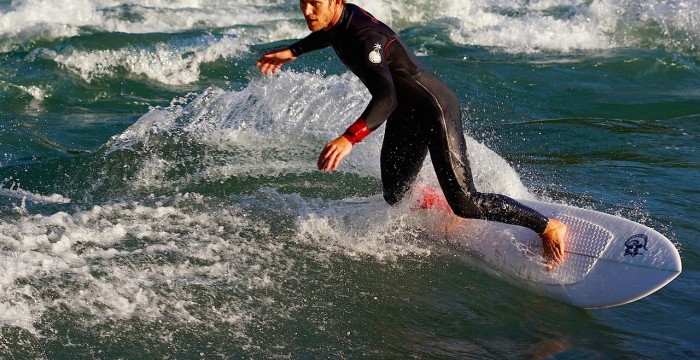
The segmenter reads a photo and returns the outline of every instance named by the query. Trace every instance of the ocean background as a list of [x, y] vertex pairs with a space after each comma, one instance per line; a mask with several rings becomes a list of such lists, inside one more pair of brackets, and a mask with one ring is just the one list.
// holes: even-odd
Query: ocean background
[[[389, 208], [381, 198], [378, 157], [383, 127], [358, 145], [336, 173], [324, 174], [314, 168], [319, 149], [353, 122], [369, 100], [368, 92], [328, 49], [302, 56], [274, 76], [262, 76], [253, 65], [261, 53], [304, 37], [308, 32], [294, 0], [0, 0], [0, 359], [366, 358], [597, 359], [700, 359], [700, 153], [700, 0], [359, 0], [355, 1], [395, 29], [429, 67], [454, 89], [463, 105], [465, 131], [478, 188], [520, 198], [553, 201], [615, 214], [657, 229], [677, 245], [683, 262], [683, 273], [663, 289], [639, 301], [608, 309], [586, 310], [549, 300], [489, 272], [474, 253], [448, 244], [422, 225], [408, 205]], [[427, 165], [420, 181], [435, 182]]]

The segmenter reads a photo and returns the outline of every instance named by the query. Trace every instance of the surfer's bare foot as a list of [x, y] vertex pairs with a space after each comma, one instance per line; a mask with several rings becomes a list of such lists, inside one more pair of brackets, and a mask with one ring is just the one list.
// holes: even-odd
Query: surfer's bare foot
[[540, 236], [542, 239], [544, 257], [547, 262], [547, 270], [550, 271], [559, 266], [564, 261], [565, 239], [567, 229], [565, 224], [558, 220], [554, 219], [549, 219], [545, 230]]

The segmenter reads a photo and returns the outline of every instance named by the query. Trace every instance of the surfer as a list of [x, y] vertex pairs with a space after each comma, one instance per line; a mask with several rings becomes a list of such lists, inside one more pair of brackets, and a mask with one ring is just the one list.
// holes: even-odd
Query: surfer
[[366, 86], [372, 97], [368, 105], [359, 117], [342, 135], [326, 144], [319, 155], [317, 166], [321, 171], [335, 171], [341, 162], [351, 151], [353, 146], [386, 122], [385, 134], [380, 157], [382, 186], [385, 200], [392, 205], [402, 200], [413, 184], [429, 152], [440, 186], [451, 209], [459, 217], [495, 221], [529, 228], [539, 234], [542, 240], [544, 256], [548, 263], [548, 269], [558, 266], [563, 261], [566, 226], [556, 219], [550, 219], [536, 211], [504, 195], [478, 192], [473, 181], [464, 137], [460, 105], [456, 96], [449, 88], [420, 63], [415, 55], [394, 31], [363, 9], [353, 4], [346, 4], [345, 0], [300, 0], [300, 7], [311, 34], [287, 47], [265, 53], [255, 64], [263, 74], [278, 72], [282, 65], [294, 60], [301, 54], [331, 46], [342, 61]]

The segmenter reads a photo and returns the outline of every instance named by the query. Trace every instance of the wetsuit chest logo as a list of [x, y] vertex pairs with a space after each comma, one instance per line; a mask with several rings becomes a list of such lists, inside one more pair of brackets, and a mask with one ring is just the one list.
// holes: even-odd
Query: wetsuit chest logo
[[378, 64], [381, 62], [381, 45], [377, 43], [376, 43], [373, 50], [369, 53], [369, 60], [371, 63]]

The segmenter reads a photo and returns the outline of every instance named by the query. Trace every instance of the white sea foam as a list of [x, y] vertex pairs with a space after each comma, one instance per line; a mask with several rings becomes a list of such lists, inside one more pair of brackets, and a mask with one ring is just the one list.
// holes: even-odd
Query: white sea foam
[[[36, 334], [35, 324], [50, 317], [47, 311], [67, 311], [90, 315], [81, 317], [85, 328], [110, 321], [136, 319], [145, 322], [168, 322], [181, 324], [229, 324], [234, 338], [245, 338], [264, 322], [289, 318], [300, 305], [289, 303], [290, 299], [307, 296], [300, 289], [288, 287], [298, 279], [304, 279], [308, 263], [325, 264], [339, 253], [348, 256], [371, 256], [381, 261], [392, 261], [406, 255], [421, 257], [431, 254], [430, 245], [416, 243], [415, 223], [400, 209], [391, 209], [378, 197], [354, 201], [336, 201], [308, 200], [294, 194], [285, 195], [263, 188], [259, 193], [227, 200], [211, 199], [195, 194], [185, 194], [167, 198], [153, 198], [137, 202], [117, 202], [69, 212], [58, 212], [51, 215], [26, 214], [0, 222], [0, 324], [18, 326]], [[216, 298], [216, 291], [225, 291], [226, 301], [213, 308], [192, 300], [194, 296]], [[284, 239], [270, 229], [281, 225], [279, 219], [289, 219], [291, 238]], [[369, 212], [374, 220], [370, 227], [362, 223]]]
[[31, 56], [39, 56], [53, 60], [75, 73], [89, 83], [96, 78], [114, 76], [120, 71], [127, 71], [129, 77], [146, 77], [154, 81], [170, 85], [182, 85], [195, 82], [199, 79], [200, 65], [222, 59], [230, 59], [247, 50], [247, 47], [241, 39], [233, 36], [225, 36], [220, 38], [212, 36], [207, 36], [185, 43], [159, 43], [149, 48], [124, 48], [116, 50], [102, 50], [84, 51], [70, 48], [59, 53], [45, 49], [35, 51]]
[[[38, 101], [42, 101], [47, 97], [49, 96], [46, 90], [43, 89], [37, 86], [31, 86], [13, 85], [9, 85], [15, 87], [18, 89], [32, 96], [34, 100]], [[46, 87], [50, 89], [50, 86]]]
[[229, 2], [225, 1], [122, 1], [100, 0], [96, 1], [82, 0], [15, 0], [0, 15], [0, 34], [30, 38], [55, 38], [78, 35], [82, 29], [94, 29], [100, 31], [132, 33], [173, 32], [195, 29], [221, 28], [245, 24], [248, 25], [285, 20], [289, 17], [286, 12], [280, 12], [275, 5], [268, 2], [254, 5], [246, 1]]
[[[690, 42], [690, 46], [699, 46], [700, 31], [696, 25], [700, 19], [700, 0], [665, 1], [559, 0], [526, 1], [478, 0], [443, 0], [355, 1], [387, 23], [400, 29], [407, 26], [424, 26], [437, 19], [450, 18], [459, 20], [449, 30], [450, 38], [457, 43], [495, 47], [514, 52], [528, 52], [544, 50], [568, 51], [573, 50], [602, 49], [639, 43], [639, 35], [634, 35], [628, 30], [655, 23], [662, 31], [661, 36], [672, 36], [677, 41]], [[132, 33], [177, 32], [193, 29], [236, 28], [238, 33], [265, 42], [301, 37], [308, 34], [295, 3], [282, 1], [271, 2], [249, 1], [120, 1], [14, 0], [0, 16], [0, 33], [7, 37], [0, 45], [6, 49], [13, 47], [13, 39], [54, 38], [76, 35], [85, 30]]]
[[[665, 1], [557, 0], [525, 1], [480, 0], [406, 1], [381, 1], [357, 1], [382, 20], [395, 26], [413, 26], [417, 24], [428, 24], [437, 19], [448, 18], [458, 20], [454, 22], [441, 23], [440, 27], [446, 26], [451, 40], [459, 44], [477, 45], [496, 48], [510, 52], [522, 52], [592, 50], [631, 46], [649, 42], [675, 48], [680, 47], [692, 49], [700, 48], [700, 31], [697, 24], [700, 19], [700, 0]], [[643, 29], [660, 27], [661, 33], [656, 35]]]
[[29, 0], [27, 1], [13, 1], [8, 11], [0, 13], [0, 33], [5, 36], [34, 37], [38, 36], [52, 38], [77, 35], [80, 26], [98, 26], [104, 21], [100, 16], [96, 16], [96, 9], [93, 1], [83, 0]]
[[[59, 307], [90, 315], [87, 326], [113, 319], [137, 317], [145, 321], [168, 319], [185, 322], [199, 322], [202, 316], [207, 317], [207, 311], [193, 314], [187, 309], [188, 297], [178, 284], [183, 282], [190, 286], [215, 281], [227, 283], [233, 288], [245, 289], [249, 296], [241, 295], [227, 305], [229, 309], [220, 309], [241, 331], [259, 310], [274, 313], [276, 309], [262, 300], [253, 298], [255, 289], [280, 287], [272, 278], [281, 279], [283, 273], [289, 270], [282, 244], [263, 240], [268, 231], [267, 225], [257, 222], [234, 206], [208, 206], [202, 197], [194, 195], [181, 195], [164, 204], [117, 203], [71, 213], [59, 212], [52, 215], [25, 215], [13, 220], [7, 219], [0, 221], [0, 308], [0, 323], [17, 326], [33, 331], [33, 326], [48, 308]], [[239, 236], [240, 231], [257, 236]], [[49, 296], [42, 295], [47, 290], [54, 293]]]
[[425, 237], [415, 216], [407, 206], [389, 207], [384, 201], [380, 195], [365, 199], [359, 199], [352, 201], [337, 202], [330, 206], [323, 208], [318, 208], [299, 217], [297, 223], [298, 231], [295, 237], [299, 242], [313, 245], [318, 257], [322, 258], [334, 254], [341, 253], [349, 257], [358, 257], [369, 256], [381, 261], [392, 261], [405, 256], [427, 256], [432, 254], [431, 246], [423, 241]]
[[[28, 105], [28, 109], [35, 111], [40, 111], [42, 108], [42, 103], [46, 98], [51, 96], [52, 87], [49, 85], [33, 86], [35, 85], [28, 86], [18, 85], [0, 80], [0, 86], [8, 88], [16, 89], [31, 96], [32, 98]], [[2, 165], [1, 161], [0, 165]]]
[[460, 1], [450, 2], [451, 13], [456, 15], [460, 22], [458, 27], [451, 29], [450, 38], [457, 43], [501, 48], [510, 52], [531, 52], [545, 50], [567, 51], [576, 50], [605, 49], [615, 46], [609, 35], [615, 31], [617, 17], [616, 13], [620, 8], [619, 3], [603, 1], [594, 1], [588, 5], [583, 1], [556, 0], [535, 2], [523, 1], [506, 2], [490, 1]]
[[3, 181], [0, 181], [0, 195], [25, 201], [29, 201], [37, 203], [51, 203], [62, 204], [71, 203], [70, 199], [59, 194], [46, 195], [36, 194], [21, 188], [19, 184], [11, 183], [7, 180]]

